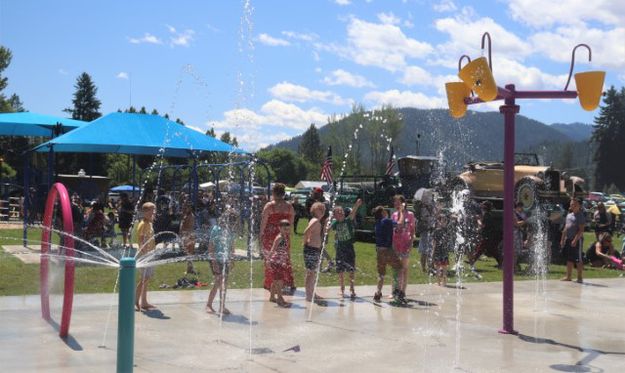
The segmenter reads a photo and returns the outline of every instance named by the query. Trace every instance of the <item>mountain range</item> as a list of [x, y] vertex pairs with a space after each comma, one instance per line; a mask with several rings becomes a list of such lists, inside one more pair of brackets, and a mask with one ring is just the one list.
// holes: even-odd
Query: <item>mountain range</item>
[[[485, 160], [498, 161], [503, 159], [503, 146], [504, 128], [502, 115], [497, 112], [484, 112], [468, 111], [466, 116], [460, 119], [450, 117], [447, 110], [439, 109], [431, 109], [397, 108], [403, 119], [403, 126], [397, 136], [391, 141], [397, 157], [416, 154], [442, 157], [452, 169], [458, 169], [471, 160]], [[548, 144], [586, 141], [590, 139], [593, 129], [592, 125], [581, 123], [564, 124], [560, 123], [549, 125], [522, 115], [517, 115], [515, 123], [515, 150], [519, 152], [540, 148], [540, 144]], [[337, 132], [346, 135], [340, 127], [345, 126], [348, 121], [344, 118], [317, 128], [321, 142], [325, 145], [336, 145]], [[284, 148], [297, 151], [302, 135], [275, 144], [271, 147]], [[361, 153], [362, 161], [366, 161], [368, 152], [366, 148]]]

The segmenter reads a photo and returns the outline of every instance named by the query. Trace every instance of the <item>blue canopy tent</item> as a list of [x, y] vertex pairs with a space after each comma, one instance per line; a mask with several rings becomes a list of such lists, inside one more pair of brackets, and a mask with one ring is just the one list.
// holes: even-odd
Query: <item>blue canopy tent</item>
[[95, 120], [80, 128], [58, 137], [35, 148], [36, 152], [47, 152], [51, 147], [55, 152], [90, 153], [116, 153], [138, 155], [160, 155], [168, 157], [192, 157], [202, 152], [223, 152], [241, 154], [247, 153], [228, 144], [160, 116], [134, 113], [112, 113]]
[[20, 112], [16, 113], [0, 113], [0, 135], [7, 136], [54, 137], [58, 135], [86, 125], [87, 122], [65, 118], [28, 112]]
[[[136, 155], [158, 155], [167, 157], [196, 158], [200, 154], [206, 152], [222, 152], [243, 155], [248, 153], [219, 140], [157, 115], [115, 112], [99, 118], [77, 129], [53, 139], [34, 148], [35, 152], [93, 153], [110, 153]], [[133, 185], [136, 185], [134, 163], [133, 161]], [[194, 198], [198, 195], [196, 187]], [[193, 174], [197, 182], [197, 173]]]
[[[45, 137], [55, 137], [72, 130], [84, 126], [87, 122], [66, 118], [29, 112], [17, 112], [15, 113], [0, 113], [0, 136], [7, 136]], [[49, 181], [51, 181], [51, 176], [53, 160], [51, 152], [48, 161], [48, 167]]]
[[140, 188], [137, 187], [133, 185], [119, 185], [121, 186], [116, 186], [110, 189], [111, 192], [123, 192], [139, 190]]

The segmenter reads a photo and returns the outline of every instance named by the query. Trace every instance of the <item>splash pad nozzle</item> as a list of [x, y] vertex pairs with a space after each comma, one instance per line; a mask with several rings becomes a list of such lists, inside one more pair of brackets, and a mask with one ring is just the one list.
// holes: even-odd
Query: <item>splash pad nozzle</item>
[[134, 309], [135, 287], [136, 259], [132, 257], [123, 257], [120, 261], [119, 288], [118, 324], [117, 345], [117, 373], [133, 372], [134, 341]]

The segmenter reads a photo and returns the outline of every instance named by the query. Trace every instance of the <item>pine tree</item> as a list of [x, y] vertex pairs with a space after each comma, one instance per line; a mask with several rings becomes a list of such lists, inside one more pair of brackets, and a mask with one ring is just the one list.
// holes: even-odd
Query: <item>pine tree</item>
[[16, 94], [13, 94], [7, 99], [3, 91], [8, 85], [8, 78], [2, 76], [2, 72], [9, 66], [12, 58], [12, 54], [10, 50], [0, 45], [0, 112], [19, 112], [24, 111], [23, 104], [20, 99]]
[[599, 115], [595, 119], [594, 129], [591, 141], [596, 142], [596, 150], [594, 156], [594, 161], [596, 162], [595, 177], [595, 189], [602, 190], [613, 183], [621, 190], [625, 190], [625, 175], [620, 168], [614, 165], [624, 157], [623, 146], [625, 143], [625, 88], [621, 88], [620, 93], [613, 86], [607, 91], [603, 101], [604, 105], [601, 106]]
[[320, 163], [322, 154], [321, 143], [318, 131], [314, 124], [311, 124], [309, 128], [302, 136], [301, 141], [298, 148], [298, 153], [306, 160], [313, 163]]
[[236, 138], [229, 133], [231, 132], [226, 131], [220, 136], [220, 140], [225, 143], [238, 147], [238, 142]]
[[[74, 97], [72, 101], [73, 107], [64, 109], [65, 112], [70, 113], [73, 119], [89, 122], [98, 118], [102, 115], [99, 111], [101, 103], [96, 97], [97, 89], [89, 74], [83, 72], [76, 80]], [[60, 172], [75, 174], [81, 169], [92, 175], [105, 175], [106, 157], [102, 154], [89, 153], [87, 156], [76, 154], [57, 155], [56, 169]]]
[[73, 105], [73, 108], [66, 108], [64, 111], [72, 114], [72, 118], [77, 120], [90, 121], [100, 118], [101, 114], [99, 111], [101, 103], [96, 97], [97, 92], [97, 88], [93, 82], [89, 74], [83, 72], [77, 79], [75, 86], [76, 90], [72, 101]]

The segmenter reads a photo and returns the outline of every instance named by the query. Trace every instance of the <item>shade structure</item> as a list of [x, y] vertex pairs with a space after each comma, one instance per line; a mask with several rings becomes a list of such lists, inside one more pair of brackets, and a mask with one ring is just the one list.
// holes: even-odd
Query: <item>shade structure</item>
[[110, 189], [111, 192], [124, 192], [131, 191], [129, 192], [135, 191], [139, 192], [141, 188], [137, 186], [129, 185], [119, 185], [121, 186], [116, 186]]
[[221, 152], [243, 154], [247, 153], [228, 144], [160, 116], [134, 113], [112, 113], [95, 120], [80, 128], [58, 137], [35, 148], [36, 152], [47, 152], [52, 148], [54, 152], [87, 153], [114, 153], [144, 155], [158, 155], [173, 157], [190, 157], [203, 152]]
[[15, 113], [0, 113], [0, 135], [5, 136], [53, 137], [61, 133], [67, 132], [80, 127], [85, 126], [87, 122], [65, 118], [29, 112], [19, 112]]

